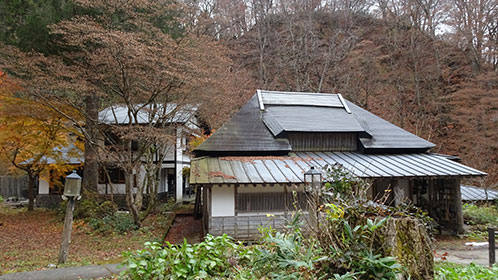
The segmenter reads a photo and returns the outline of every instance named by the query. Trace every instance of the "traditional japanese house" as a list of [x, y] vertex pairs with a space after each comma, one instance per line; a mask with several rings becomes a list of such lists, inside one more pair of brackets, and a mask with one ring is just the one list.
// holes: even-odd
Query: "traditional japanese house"
[[328, 165], [339, 164], [354, 175], [372, 182], [369, 192], [371, 198], [377, 197], [388, 189], [392, 189], [392, 194], [387, 203], [395, 204], [408, 200], [428, 211], [444, 229], [454, 233], [463, 232], [463, 224], [460, 187], [460, 178], [487, 174], [459, 163], [453, 157], [429, 152], [435, 145], [365, 110], [346, 100], [339, 94], [328, 94], [264, 91], [259, 91], [226, 123], [194, 151], [196, 156], [191, 163], [190, 183], [199, 190], [197, 202], [202, 201], [203, 224], [206, 232], [216, 235], [226, 233], [240, 239], [257, 239], [259, 226], [269, 225], [277, 229], [282, 227], [290, 204], [291, 192], [296, 191], [299, 199], [305, 190], [303, 174], [312, 167], [319, 170]]
[[[182, 201], [188, 187], [188, 181], [184, 179], [183, 169], [190, 167], [190, 156], [187, 152], [188, 141], [192, 136], [200, 133], [199, 121], [197, 117], [197, 109], [195, 106], [185, 105], [179, 109], [175, 103], [166, 104], [164, 109], [159, 105], [159, 110], [164, 110], [163, 113], [158, 113], [152, 109], [150, 105], [145, 106], [141, 104], [136, 105], [137, 114], [135, 123], [139, 125], [146, 125], [150, 123], [170, 130], [170, 132], [175, 139], [170, 145], [163, 157], [161, 168], [159, 172], [159, 179], [158, 192], [159, 198], [164, 200], [172, 196], [177, 201]], [[124, 171], [120, 168], [112, 165], [107, 167], [108, 177], [102, 169], [100, 171], [98, 190], [100, 194], [108, 194], [112, 191], [116, 194], [125, 194], [125, 176]], [[106, 138], [112, 138], [111, 130], [108, 126], [116, 126], [127, 125], [131, 114], [127, 106], [119, 105], [115, 105], [106, 108], [99, 113], [99, 120], [102, 126], [102, 131], [108, 134]], [[144, 181], [145, 171], [143, 165], [133, 177], [131, 181], [135, 183]], [[157, 152], [153, 156], [156, 162], [160, 157]], [[135, 145], [132, 142], [132, 151]]]
[[[158, 194], [160, 199], [165, 200], [171, 197], [181, 202], [187, 194], [188, 183], [182, 171], [190, 166], [190, 156], [187, 152], [188, 141], [191, 136], [200, 134], [197, 115], [197, 108], [193, 106], [185, 106], [181, 110], [177, 109], [175, 104], [167, 104], [166, 110], [168, 117], [162, 120], [172, 132], [174, 139], [163, 158], [159, 176]], [[101, 195], [108, 195], [113, 194], [121, 198], [122, 205], [125, 205], [124, 196], [125, 192], [125, 172], [118, 166], [107, 163], [106, 169], [100, 168], [97, 190]], [[107, 137], [100, 136], [103, 146], [112, 145], [103, 139], [112, 137], [110, 126], [116, 126], [127, 125], [131, 114], [127, 106], [121, 105], [112, 105], [99, 112], [99, 121], [102, 132], [108, 134]], [[63, 191], [63, 179], [51, 175], [49, 180], [39, 179], [38, 200], [53, 201], [43, 196], [60, 195]], [[66, 147], [62, 147], [61, 152], [68, 165], [74, 165], [82, 177], [84, 173], [82, 168], [84, 160], [82, 151], [73, 145]], [[151, 122], [156, 124], [157, 114], [150, 107], [137, 104], [136, 115], [138, 125], [146, 125]], [[143, 180], [145, 175], [144, 167], [142, 165], [131, 178], [132, 183], [137, 184]], [[50, 164], [56, 162], [49, 158], [46, 162]], [[157, 152], [154, 156], [154, 162], [159, 157]], [[134, 152], [135, 144], [131, 144]]]

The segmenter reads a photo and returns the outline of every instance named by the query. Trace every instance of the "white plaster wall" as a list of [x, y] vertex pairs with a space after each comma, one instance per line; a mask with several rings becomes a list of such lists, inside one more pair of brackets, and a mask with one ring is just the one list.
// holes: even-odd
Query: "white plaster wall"
[[[113, 193], [116, 194], [125, 194], [125, 184], [119, 184], [113, 183], [115, 184], [112, 184]], [[101, 194], [106, 194], [106, 184], [98, 184], [98, 192]], [[107, 184], [107, 193], [110, 194], [111, 192], [110, 184]]]
[[170, 168], [174, 168], [174, 163], [163, 163], [161, 166], [162, 169]]
[[164, 161], [174, 161], [175, 155], [175, 151], [174, 147], [171, 147], [166, 151], [166, 155], [164, 157]]
[[42, 179], [39, 180], [39, 184], [38, 193], [41, 194], [49, 194], [49, 183], [46, 181]]
[[213, 217], [224, 216], [234, 216], [235, 214], [234, 187], [222, 186], [214, 185], [211, 190], [212, 190], [211, 199], [212, 197], [211, 210], [211, 214]]

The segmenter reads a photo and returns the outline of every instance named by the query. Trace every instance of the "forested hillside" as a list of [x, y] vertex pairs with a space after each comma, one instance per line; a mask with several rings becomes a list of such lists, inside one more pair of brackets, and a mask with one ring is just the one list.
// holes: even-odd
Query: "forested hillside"
[[460, 156], [465, 163], [488, 172], [490, 176], [478, 184], [495, 184], [498, 177], [498, 42], [498, 1], [418, 0], [394, 1], [275, 1], [256, 0], [252, 1], [217, 1], [217, 5], [200, 7], [201, 11], [209, 15], [209, 25], [202, 31], [219, 38], [233, 50], [233, 58], [241, 67], [249, 72], [259, 88], [279, 90], [341, 93], [348, 99], [400, 126], [437, 144], [434, 151]]
[[[175, 4], [175, 14], [164, 15], [166, 21], [177, 20], [177, 25], [168, 25], [167, 33], [177, 36], [186, 30], [198, 36], [207, 36], [217, 42], [230, 60], [230, 72], [235, 76], [220, 82], [226, 91], [239, 91], [230, 95], [216, 96], [212, 106], [230, 101], [230, 105], [222, 108], [204, 107], [204, 114], [216, 116], [209, 120], [215, 129], [257, 89], [342, 93], [348, 99], [390, 121], [437, 144], [434, 151], [460, 156], [463, 162], [491, 174], [484, 181], [475, 183], [491, 186], [496, 184], [498, 177], [498, 0], [344, 0], [183, 0]], [[7, 44], [16, 46], [25, 51], [33, 50], [49, 55], [60, 52], [57, 36], [50, 33], [50, 25], [77, 15], [93, 13], [65, 0], [25, 1], [8, 1], [0, 3], [0, 40]], [[105, 0], [105, 4], [118, 6], [123, 0]]]

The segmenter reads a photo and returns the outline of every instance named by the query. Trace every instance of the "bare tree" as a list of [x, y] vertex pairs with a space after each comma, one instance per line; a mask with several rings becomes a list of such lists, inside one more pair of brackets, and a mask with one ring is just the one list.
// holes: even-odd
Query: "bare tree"
[[[227, 50], [211, 38], [193, 33], [185, 27], [179, 37], [166, 32], [179, 27], [180, 19], [163, 19], [164, 14], [176, 14], [179, 8], [168, 1], [141, 1], [118, 0], [92, 1], [80, 0], [79, 5], [100, 12], [94, 15], [78, 16], [51, 26], [52, 35], [58, 39], [58, 43], [64, 51], [49, 58], [35, 54], [27, 55], [16, 51], [11, 55], [5, 54], [1, 60], [3, 68], [15, 73], [29, 94], [53, 108], [83, 130], [94, 146], [99, 160], [120, 167], [125, 173], [126, 201], [135, 223], [139, 226], [155, 203], [159, 170], [167, 150], [176, 146], [177, 120], [192, 116], [192, 108], [197, 108], [207, 122], [213, 121], [213, 116], [222, 119], [228, 117], [223, 113], [231, 110], [243, 97], [243, 89], [235, 94], [231, 93], [235, 86], [232, 79], [238, 74], [227, 56]], [[111, 105], [120, 106], [125, 109], [126, 119], [109, 123], [107, 127], [100, 124], [94, 114], [101, 108]], [[72, 106], [82, 117], [77, 119], [66, 114], [57, 106], [61, 103]], [[142, 212], [144, 195], [147, 191], [151, 196], [146, 211]], [[89, 126], [106, 141], [96, 141]], [[225, 102], [225, 107], [212, 116], [208, 114]], [[147, 174], [140, 181], [137, 174]], [[220, 95], [232, 100], [226, 102]], [[91, 99], [92, 106], [85, 107]], [[96, 110], [89, 113], [88, 107]], [[112, 144], [110, 149], [104, 142]], [[243, 81], [236, 86], [244, 86]], [[79, 119], [87, 119], [84, 124]]]
[[487, 49], [486, 46], [493, 31], [493, 24], [498, 16], [498, 1], [494, 0], [472, 0], [468, 1], [464, 0], [452, 0], [453, 7], [450, 11], [450, 17], [448, 22], [455, 30], [455, 39], [463, 49], [467, 51], [473, 63], [473, 68], [474, 72], [480, 72], [484, 58], [484, 54]]

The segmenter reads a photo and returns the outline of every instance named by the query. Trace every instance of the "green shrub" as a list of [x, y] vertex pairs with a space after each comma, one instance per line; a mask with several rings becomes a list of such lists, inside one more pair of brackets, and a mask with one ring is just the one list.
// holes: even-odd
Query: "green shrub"
[[137, 229], [137, 227], [134, 223], [130, 215], [123, 213], [115, 213], [104, 216], [104, 218], [94, 217], [87, 219], [88, 225], [97, 233], [103, 234], [113, 232], [121, 233], [125, 233], [129, 231]]
[[145, 243], [145, 249], [137, 251], [133, 253], [128, 252], [123, 254], [126, 258], [124, 264], [128, 269], [122, 272], [121, 275], [129, 279], [203, 279], [211, 277], [227, 277], [231, 274], [230, 269], [237, 256], [240, 244], [236, 244], [231, 238], [226, 235], [215, 237], [207, 235], [204, 241], [195, 245], [187, 244], [186, 239], [182, 245], [173, 245], [167, 242], [165, 247], [161, 247], [159, 243]]
[[0, 194], [0, 202], [1, 204], [4, 200], [4, 199]]
[[277, 232], [268, 231], [261, 246], [256, 246], [250, 255], [251, 259], [250, 264], [252, 265], [251, 272], [257, 279], [268, 277], [271, 279], [278, 279], [284, 276], [288, 279], [305, 279], [318, 273], [319, 263], [327, 259], [323, 252], [319, 246], [305, 246], [302, 240], [302, 236], [299, 231], [288, 234]]
[[124, 233], [132, 230], [136, 230], [137, 226], [134, 224], [133, 220], [130, 215], [121, 213], [116, 213], [112, 216], [107, 216], [103, 219], [105, 223], [106, 222], [109, 221], [112, 225], [114, 230], [118, 232], [119, 233]]
[[356, 267], [360, 270], [359, 274], [368, 275], [368, 279], [397, 279], [397, 275], [400, 271], [402, 265], [399, 265], [394, 257], [383, 257], [379, 254], [375, 255], [369, 252], [367, 252], [360, 260], [358, 266]]
[[389, 280], [396, 279], [400, 273], [405, 271], [396, 259], [387, 255], [384, 238], [381, 233], [390, 215], [417, 217], [420, 213], [412, 213], [405, 209], [387, 207], [366, 201], [366, 186], [362, 180], [347, 178], [337, 166], [328, 171], [332, 173], [328, 183], [322, 189], [318, 198], [314, 201], [308, 197], [310, 206], [317, 207], [317, 211], [309, 211], [305, 214], [297, 210], [283, 232], [277, 232], [271, 228], [260, 228], [263, 237], [257, 245], [247, 246], [236, 243], [226, 235], [215, 237], [208, 234], [203, 242], [192, 245], [185, 242], [181, 245], [172, 245], [168, 243], [163, 247], [158, 243], [146, 243], [144, 250], [125, 253], [127, 270], [121, 274], [130, 279], [308, 279], [340, 279], [344, 280], [361, 279]]
[[[130, 215], [122, 213], [118, 213], [118, 207], [114, 202], [107, 200], [102, 201], [101, 197], [97, 194], [90, 192], [85, 192], [82, 199], [76, 202], [73, 215], [75, 219], [83, 219], [93, 231], [95, 233], [104, 234], [113, 232], [122, 233], [137, 229], [137, 228], [130, 216]], [[64, 217], [67, 205], [67, 201], [63, 201], [61, 204], [58, 215], [61, 220]]]
[[463, 204], [463, 211], [464, 219], [468, 224], [475, 225], [487, 225], [498, 226], [498, 209], [495, 205], [489, 206], [480, 206], [472, 204]]
[[118, 208], [117, 204], [109, 200], [107, 201], [102, 202], [96, 210], [96, 213], [95, 213], [97, 217], [101, 217], [103, 218], [107, 216], [111, 216], [118, 212]]
[[493, 266], [492, 268], [476, 265], [472, 263], [467, 266], [457, 265], [450, 263], [441, 263], [436, 267], [435, 272], [435, 280], [463, 280], [486, 279], [498, 279], [498, 266]]

